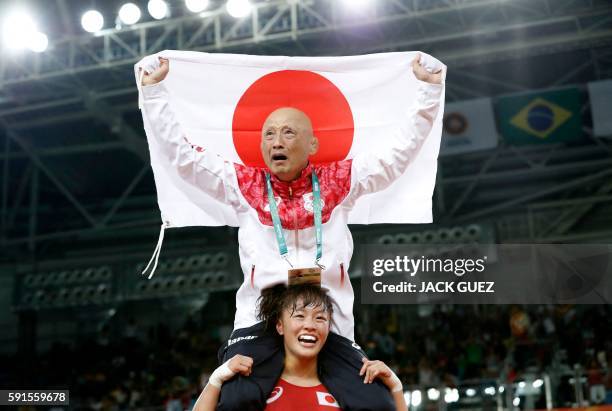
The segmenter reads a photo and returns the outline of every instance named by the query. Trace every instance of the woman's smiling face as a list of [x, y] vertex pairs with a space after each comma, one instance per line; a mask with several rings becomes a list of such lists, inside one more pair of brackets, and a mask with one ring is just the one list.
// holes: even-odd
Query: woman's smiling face
[[323, 304], [315, 305], [312, 304], [304, 307], [303, 300], [299, 299], [294, 307], [289, 307], [283, 310], [282, 315], [276, 325], [277, 332], [284, 337], [285, 351], [287, 355], [292, 355], [303, 359], [316, 357], [318, 355], [326, 341], [330, 331], [330, 314]]

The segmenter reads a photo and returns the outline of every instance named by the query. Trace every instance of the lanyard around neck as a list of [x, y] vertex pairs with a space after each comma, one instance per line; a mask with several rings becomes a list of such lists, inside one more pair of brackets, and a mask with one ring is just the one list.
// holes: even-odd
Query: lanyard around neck
[[[269, 206], [278, 246], [281, 257], [287, 261], [291, 267], [293, 267], [288, 258], [288, 251], [276, 202], [274, 198], [271, 182], [270, 174], [266, 172], [266, 183]], [[317, 250], [315, 263], [321, 268], [325, 268], [319, 263], [322, 256], [322, 211], [320, 193], [320, 185], [315, 172], [313, 170], [312, 175], [313, 209], [315, 232]]]

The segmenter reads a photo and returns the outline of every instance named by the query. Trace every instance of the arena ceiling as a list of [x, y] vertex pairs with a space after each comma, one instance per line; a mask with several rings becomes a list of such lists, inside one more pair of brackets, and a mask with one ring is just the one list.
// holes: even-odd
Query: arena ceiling
[[[95, 35], [83, 32], [79, 22], [81, 14], [92, 5], [100, 7], [107, 20], [113, 20], [121, 1], [40, 0], [27, 2], [49, 35], [49, 49], [43, 53], [0, 54], [0, 86], [1, 228], [2, 260], [8, 263], [76, 256], [107, 255], [110, 259], [122, 250], [145, 253], [152, 251], [160, 221], [134, 81], [133, 64], [144, 56], [167, 48], [213, 52], [321, 56], [421, 49], [448, 64], [447, 102], [576, 84], [584, 91], [587, 81], [612, 78], [612, 2], [605, 0], [374, 0], [366, 10], [352, 12], [339, 0], [273, 0], [256, 2], [251, 16], [239, 20], [228, 16], [219, 0], [199, 16], [185, 11], [182, 0], [170, 1], [172, 17], [162, 20], [146, 20], [129, 27], [106, 29]], [[441, 226], [491, 220], [497, 227], [499, 241], [604, 241], [612, 238], [612, 140], [593, 138], [588, 104], [583, 108], [585, 141], [579, 144], [515, 147], [502, 144], [494, 150], [441, 159], [435, 198], [436, 220]], [[179, 236], [183, 243], [225, 245], [235, 240], [234, 230], [218, 229], [185, 230]]]

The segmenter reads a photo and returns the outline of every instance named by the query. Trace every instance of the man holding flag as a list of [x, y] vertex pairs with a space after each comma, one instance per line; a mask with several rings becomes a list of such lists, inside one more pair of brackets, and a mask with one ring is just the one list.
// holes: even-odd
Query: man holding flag
[[[331, 334], [321, 355], [321, 380], [345, 410], [393, 410], [394, 405], [385, 387], [380, 384], [364, 384], [358, 376], [364, 354], [354, 342], [353, 292], [347, 271], [353, 249], [352, 237], [348, 228], [348, 214], [359, 197], [384, 189], [401, 176], [418, 154], [438, 115], [443, 90], [444, 68], [431, 72], [421, 66], [418, 54], [410, 64], [419, 86], [413, 105], [400, 120], [390, 146], [348, 159], [315, 165], [308, 160], [320, 147], [308, 114], [294, 107], [280, 106], [268, 115], [261, 128], [261, 151], [266, 167], [255, 167], [229, 162], [210, 152], [208, 148], [195, 145], [183, 130], [172, 109], [163, 81], [169, 73], [170, 61], [161, 57], [142, 71], [143, 116], [157, 142], [181, 178], [233, 208], [239, 222], [240, 259], [245, 281], [237, 292], [234, 331], [221, 353], [223, 362], [237, 354], [253, 357], [254, 364], [251, 376], [239, 376], [223, 385], [218, 410], [261, 410], [282, 370], [282, 344], [276, 336], [267, 334], [257, 316], [257, 305], [262, 289], [281, 283], [316, 282], [328, 290], [334, 305]], [[306, 348], [313, 344], [305, 334], [300, 342]]]

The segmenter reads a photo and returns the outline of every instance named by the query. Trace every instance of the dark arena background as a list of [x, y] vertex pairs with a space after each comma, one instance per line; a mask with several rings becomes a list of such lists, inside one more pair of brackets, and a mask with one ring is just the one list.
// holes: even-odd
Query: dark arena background
[[612, 234], [612, 0], [289, 0], [133, 1], [131, 8], [118, 0], [0, 1], [1, 41], [0, 72], [0, 389], [69, 389], [70, 406], [20, 406], [20, 410], [190, 410], [216, 364], [216, 352], [232, 330], [235, 291], [242, 281], [234, 227], [168, 229], [157, 272], [151, 281], [140, 275], [157, 242], [160, 219], [132, 66], [144, 56], [166, 49], [269, 55], [326, 56], [421, 50], [448, 64], [443, 142], [434, 197], [434, 224], [351, 226], [356, 246], [350, 275], [356, 294], [356, 340], [371, 357], [386, 361], [402, 378], [410, 410], [498, 410], [572, 408], [607, 409], [612, 402], [612, 308], [607, 302], [597, 305], [360, 305], [361, 245], [366, 244], [423, 244], [440, 242], [609, 244]]

